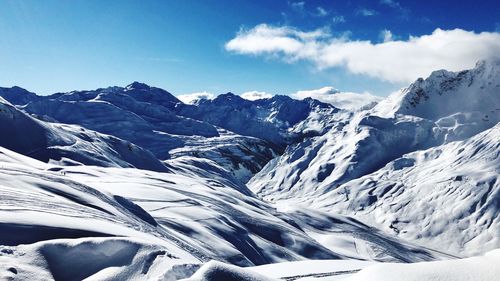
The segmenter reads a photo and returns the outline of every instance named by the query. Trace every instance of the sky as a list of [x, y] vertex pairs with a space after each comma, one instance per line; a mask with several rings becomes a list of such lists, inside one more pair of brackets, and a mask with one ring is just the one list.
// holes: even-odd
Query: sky
[[363, 93], [385, 96], [435, 69], [458, 70], [473, 67], [475, 61], [500, 55], [500, 1], [404, 1], [400, 0], [342, 1], [218, 0], [133, 1], [97, 0], [31, 0], [0, 0], [0, 86], [7, 87], [17, 85], [39, 94], [91, 89], [110, 86], [124, 86], [136, 81], [163, 88], [176, 95], [196, 93], [221, 94], [229, 91], [240, 94], [289, 94], [328, 87], [344, 92]]

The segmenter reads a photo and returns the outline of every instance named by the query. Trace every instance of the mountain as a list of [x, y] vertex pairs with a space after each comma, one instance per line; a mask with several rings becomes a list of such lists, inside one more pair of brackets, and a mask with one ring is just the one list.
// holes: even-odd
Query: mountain
[[[171, 162], [178, 158], [184, 157], [178, 161], [185, 161], [185, 156], [190, 155], [195, 157], [191, 163], [205, 162], [209, 161], [218, 170], [243, 183], [247, 181], [271, 159], [276, 155], [276, 146], [260, 139], [250, 137], [240, 136], [208, 123], [179, 115], [172, 110], [181, 102], [167, 91], [140, 83], [135, 82], [125, 87], [111, 87], [88, 91], [75, 91], [67, 93], [59, 93], [48, 96], [36, 96], [25, 90], [19, 88], [1, 91], [0, 94], [18, 103], [20, 109], [46, 121], [54, 123], [75, 124], [94, 131], [115, 136], [128, 141], [140, 147], [145, 147], [155, 155], [158, 159]], [[6, 94], [15, 90], [16, 94]]]
[[111, 136], [102, 134], [74, 125], [66, 125], [49, 123], [38, 120], [20, 111], [0, 97], [0, 130], [3, 136], [0, 140], [0, 146], [10, 149], [41, 161], [72, 165], [93, 165], [109, 167], [133, 167], [156, 171], [168, 171], [167, 167], [162, 163], [150, 152], [127, 141]]
[[14, 103], [22, 110], [46, 121], [54, 123], [75, 124], [105, 134], [113, 135], [149, 150], [159, 159], [174, 167], [178, 163], [207, 166], [228, 176], [241, 183], [245, 183], [269, 161], [283, 151], [287, 144], [297, 142], [308, 136], [321, 134], [327, 130], [332, 122], [323, 122], [340, 111], [334, 107], [309, 98], [299, 101], [286, 96], [277, 96], [267, 99], [249, 101], [230, 93], [220, 96], [213, 100], [205, 100], [193, 105], [184, 104], [167, 91], [138, 82], [135, 82], [125, 87], [110, 87], [87, 91], [74, 91], [66, 93], [58, 93], [48, 96], [38, 96], [21, 88], [1, 88], [0, 94]]
[[[500, 112], [500, 61], [480, 62], [474, 69], [459, 72], [437, 71], [426, 79], [420, 79], [398, 93], [380, 102], [372, 109], [356, 113], [321, 136], [311, 138], [289, 147], [281, 157], [274, 159], [248, 183], [249, 188], [267, 200], [284, 204], [320, 202], [321, 209], [362, 217], [389, 232], [408, 239], [460, 255], [471, 255], [499, 247], [498, 234], [498, 204], [499, 184], [495, 176], [500, 168], [498, 157], [498, 148]], [[447, 209], [449, 202], [457, 202], [466, 209]], [[471, 229], [460, 234], [461, 227], [455, 228], [461, 222]], [[440, 172], [428, 167], [439, 163]], [[422, 234], [423, 226], [430, 229]], [[449, 190], [446, 196], [442, 195], [443, 190]], [[451, 217], [442, 214], [453, 212]], [[481, 234], [481, 230], [493, 234]]]
[[234, 132], [243, 135], [251, 136], [266, 140], [279, 146], [284, 147], [289, 144], [296, 142], [304, 138], [304, 132], [293, 130], [294, 127], [315, 115], [329, 115], [338, 112], [339, 110], [328, 104], [309, 98], [299, 101], [286, 96], [277, 95], [269, 98], [250, 101], [232, 93], [227, 93], [216, 97], [215, 99], [204, 99], [200, 100], [194, 105], [178, 104], [177, 109], [178, 114], [207, 122]]
[[[91, 277], [95, 279], [162, 279], [188, 277], [204, 262], [216, 260], [244, 266], [305, 259], [344, 259], [353, 257], [371, 260], [412, 262], [438, 259], [448, 256], [388, 236], [352, 218], [330, 215], [304, 210], [280, 212], [270, 205], [215, 176], [206, 177], [180, 171], [172, 173], [162, 173], [138, 169], [88, 166], [60, 166], [41, 162], [0, 147], [0, 267], [5, 267], [3, 274], [14, 275], [21, 279], [42, 278], [61, 280], [73, 280]], [[308, 233], [341, 239], [345, 244], [322, 245]]]
[[[475, 68], [459, 72], [437, 71], [377, 103], [356, 111], [345, 110], [308, 98], [298, 101], [284, 95], [250, 101], [230, 93], [186, 105], [167, 91], [136, 82], [124, 87], [113, 87], [40, 96], [18, 87], [0, 89], [0, 107], [0, 278], [14, 279], [83, 280], [179, 280], [244, 280], [305, 279], [368, 278], [382, 274], [385, 270], [407, 276], [408, 272], [419, 271], [413, 276], [473, 276], [480, 280], [496, 272], [483, 269], [497, 261], [497, 250], [482, 257], [444, 261], [439, 260], [483, 254], [500, 246], [500, 179], [500, 61], [479, 62]], [[461, 273], [445, 272], [448, 265]], [[434, 262], [404, 265], [424, 261]]]

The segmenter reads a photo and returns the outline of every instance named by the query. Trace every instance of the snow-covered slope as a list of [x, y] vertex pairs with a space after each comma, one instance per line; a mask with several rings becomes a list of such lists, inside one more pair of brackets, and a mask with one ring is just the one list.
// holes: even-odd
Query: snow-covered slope
[[[364, 214], [365, 221], [381, 223], [388, 230], [403, 237], [432, 245], [444, 250], [449, 249], [460, 255], [469, 255], [483, 252], [500, 246], [498, 239], [494, 237], [499, 235], [498, 214], [498, 205], [499, 195], [497, 178], [500, 162], [498, 155], [499, 134], [497, 125], [500, 120], [500, 61], [481, 62], [474, 69], [455, 73], [443, 71], [435, 72], [425, 80], [420, 79], [409, 87], [381, 102], [371, 110], [359, 112], [343, 122], [338, 122], [324, 135], [307, 139], [297, 145], [289, 146], [284, 155], [273, 160], [247, 184], [251, 189], [268, 200], [279, 201], [307, 202], [316, 201], [324, 208], [358, 216]], [[399, 230], [396, 224], [409, 226], [403, 231]], [[455, 208], [447, 202], [462, 202]], [[431, 158], [427, 153], [439, 159], [434, 162], [429, 162]], [[432, 168], [436, 163], [442, 163], [439, 169]], [[427, 227], [430, 231], [421, 233], [422, 227]], [[445, 196], [439, 196], [444, 189], [448, 190]], [[404, 154], [434, 148], [413, 154]], [[456, 182], [451, 175], [459, 176]], [[427, 218], [419, 217], [425, 213]], [[365, 190], [358, 193], [358, 188]], [[463, 152], [455, 154], [458, 149]]]
[[115, 136], [147, 149], [153, 153], [158, 159], [173, 162], [177, 158], [188, 154], [192, 156], [192, 163], [210, 161], [218, 169], [243, 183], [247, 181], [271, 159], [276, 155], [277, 146], [260, 139], [236, 135], [206, 122], [184, 117], [172, 111], [181, 102], [165, 90], [135, 82], [125, 87], [112, 87], [88, 91], [75, 91], [67, 93], [60, 93], [49, 96], [37, 96], [20, 88], [6, 89], [0, 93], [18, 104], [21, 109], [34, 115], [41, 119], [55, 123], [76, 124], [95, 131]]
[[312, 280], [321, 281], [343, 280], [348, 281], [415, 281], [428, 280], [451, 281], [490, 281], [497, 280], [500, 273], [500, 269], [497, 265], [500, 261], [500, 250], [495, 250], [487, 253], [483, 256], [461, 259], [406, 264], [396, 263], [374, 263], [359, 261], [327, 260], [321, 261], [304, 261], [273, 264], [247, 268], [241, 268], [218, 262], [211, 262], [206, 264], [201, 268], [190, 278], [185, 280], [194, 281], [210, 281], [214, 280], [243, 281], [295, 280], [300, 281]]
[[134, 169], [81, 166], [62, 167], [43, 163], [0, 147], [0, 249], [0, 266], [8, 271], [2, 273], [22, 279], [38, 276], [63, 280], [76, 280], [91, 276], [96, 279], [114, 278], [123, 279], [147, 279], [172, 276], [187, 277], [202, 263], [213, 259], [243, 266], [308, 259], [342, 259], [351, 257], [353, 246], [326, 247], [307, 234], [313, 232], [342, 237], [344, 241], [354, 240], [364, 251], [357, 253], [357, 258], [386, 261], [422, 261], [445, 257], [440, 253], [401, 242], [350, 218], [320, 214], [313, 211], [281, 212], [217, 176], [205, 177], [180, 172], [173, 174]]
[[4, 147], [45, 162], [51, 162], [69, 165], [94, 165], [110, 167], [133, 167], [157, 171], [168, 171], [167, 167], [163, 164], [150, 152], [127, 141], [111, 136], [102, 134], [74, 125], [67, 125], [48, 123], [35, 119], [20, 111], [0, 97], [0, 130], [2, 134], [0, 141], [0, 146]]
[[356, 218], [364, 218], [382, 229], [395, 234], [409, 241], [417, 241], [422, 245], [444, 250], [459, 255], [473, 255], [500, 247], [500, 123], [494, 127], [464, 141], [459, 141], [421, 151], [410, 153], [389, 163], [380, 170], [344, 184], [338, 188], [313, 199], [313, 204], [334, 212], [349, 214], [356, 214]]
[[269, 141], [277, 145], [282, 146], [301, 140], [304, 136], [303, 132], [292, 129], [302, 122], [313, 116], [320, 114], [325, 116], [338, 112], [336, 108], [331, 105], [309, 98], [299, 101], [286, 96], [277, 95], [270, 98], [262, 99], [251, 101], [231, 93], [227, 93], [212, 100], [207, 99], [201, 100], [194, 105], [177, 104], [177, 113], [199, 120], [202, 120], [242, 135], [246, 135], [255, 137]]

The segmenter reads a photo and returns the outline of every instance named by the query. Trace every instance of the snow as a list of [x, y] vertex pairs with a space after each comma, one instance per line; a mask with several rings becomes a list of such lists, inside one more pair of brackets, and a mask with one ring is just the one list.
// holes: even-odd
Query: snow
[[356, 217], [369, 224], [379, 227], [384, 231], [411, 241], [460, 256], [471, 256], [500, 247], [498, 239], [499, 234], [498, 207], [493, 202], [498, 201], [499, 188], [498, 171], [500, 163], [498, 159], [498, 149], [500, 110], [498, 85], [500, 69], [500, 61], [481, 62], [473, 69], [456, 73], [443, 71], [436, 72], [426, 79], [419, 80], [406, 89], [382, 101], [372, 109], [359, 112], [329, 120], [332, 124], [324, 134], [308, 138], [297, 144], [288, 146], [283, 155], [271, 161], [247, 183], [249, 188], [263, 198], [279, 205], [297, 205], [317, 208], [332, 213], [340, 213]]
[[188, 280], [246, 280], [250, 281], [259, 280], [297, 280], [304, 281], [308, 280], [329, 281], [337, 280], [354, 281], [392, 281], [418, 281], [422, 280], [455, 281], [491, 281], [496, 280], [500, 271], [498, 265], [500, 261], [500, 249], [486, 253], [484, 256], [478, 256], [470, 258], [439, 261], [412, 263], [379, 263], [351, 260], [316, 260], [291, 262], [272, 264], [246, 268], [240, 268], [218, 262], [210, 262], [206, 264]]
[[[165, 264], [156, 271], [148, 270], [146, 275], [172, 270], [181, 274], [185, 269], [173, 269], [174, 265], [184, 265], [194, 272], [195, 264], [215, 260], [245, 266], [306, 259], [326, 259], [349, 258], [345, 251], [338, 253], [324, 247], [304, 232], [324, 232], [338, 228], [343, 231], [342, 236], [355, 235], [361, 231], [369, 236], [364, 238], [374, 250], [388, 248], [374, 256], [357, 256], [366, 259], [400, 261], [408, 259], [415, 260], [431, 260], [444, 257], [429, 250], [412, 251], [407, 244], [379, 233], [374, 233], [372, 229], [351, 219], [341, 217], [326, 218], [311, 211], [309, 215], [279, 212], [270, 205], [240, 190], [229, 181], [218, 181], [216, 176], [204, 177], [177, 171], [173, 173], [161, 173], [144, 170], [106, 167], [78, 166], [59, 167], [34, 160], [0, 147], [0, 226], [2, 233], [9, 233], [0, 237], [0, 245], [21, 254], [9, 257], [5, 264], [31, 265], [41, 263], [38, 269], [17, 268], [25, 274], [31, 274], [32, 270], [40, 272], [40, 276], [68, 274], [61, 263], [61, 256], [70, 260], [73, 244], [91, 245], [77, 247], [82, 259], [98, 263], [85, 265], [85, 270], [72, 271], [77, 280], [85, 274], [97, 279], [111, 276], [146, 277], [138, 274], [136, 268], [143, 266], [144, 261], [133, 262], [139, 256], [150, 256], [159, 251], [171, 253], [180, 259], [165, 258]], [[107, 247], [116, 248], [120, 255], [109, 257], [110, 264], [98, 262], [100, 258], [88, 255], [109, 254], [114, 253]], [[122, 260], [127, 260], [127, 266], [114, 265]], [[313, 215], [323, 219], [310, 224]], [[119, 252], [121, 247], [135, 250]], [[43, 251], [49, 243], [52, 250]], [[54, 251], [49, 257], [46, 251]]]
[[231, 93], [186, 105], [167, 91], [137, 82], [124, 87], [111, 87], [88, 91], [75, 91], [43, 97], [17, 87], [0, 89], [0, 111], [0, 278], [12, 280], [180, 280], [366, 280], [494, 280], [500, 273], [495, 265], [500, 261], [499, 158], [500, 120], [499, 87], [500, 61], [479, 62], [474, 69], [459, 72], [437, 71], [374, 105], [353, 111], [343, 109], [309, 98], [300, 101], [280, 95], [249, 101]]
[[[283, 279], [295, 276], [303, 276], [327, 274], [333, 272], [344, 272], [343, 277], [347, 274], [369, 266], [373, 264], [373, 262], [354, 260], [310, 260], [306, 261], [303, 261], [280, 263], [252, 267], [248, 268], [263, 275], [278, 279], [278, 278]], [[297, 280], [301, 280], [308, 277], [294, 279]], [[319, 280], [323, 280], [323, 278], [319, 278]]]
[[62, 163], [73, 165], [94, 165], [116, 167], [134, 167], [159, 171], [169, 171], [166, 167], [150, 152], [131, 143], [109, 135], [102, 134], [74, 125], [53, 124], [38, 120], [22, 112], [1, 98], [0, 103], [0, 131], [7, 136], [0, 139], [0, 145], [45, 162]]
[[221, 280], [232, 281], [267, 281], [278, 280], [276, 279], [272, 279], [251, 271], [232, 265], [225, 264], [220, 262], [212, 261], [202, 266], [195, 274], [188, 279], [184, 279], [187, 281], [217, 281]]
[[463, 259], [405, 264], [378, 264], [365, 268], [358, 273], [344, 280], [349, 281], [365, 281], [363, 280], [376, 281], [380, 280], [387, 281], [414, 281], [425, 280], [448, 281], [467, 281], [471, 280], [480, 281], [490, 281], [497, 280], [500, 273], [500, 250], [496, 250], [481, 256]]

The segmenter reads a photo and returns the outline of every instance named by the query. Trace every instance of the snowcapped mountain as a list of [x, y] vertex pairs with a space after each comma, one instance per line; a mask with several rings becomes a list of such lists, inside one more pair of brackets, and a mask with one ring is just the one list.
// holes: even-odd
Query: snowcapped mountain
[[286, 96], [277, 95], [270, 98], [261, 99], [250, 101], [232, 93], [228, 93], [219, 96], [212, 100], [208, 99], [199, 100], [195, 105], [178, 104], [177, 108], [177, 112], [181, 115], [204, 121], [221, 127], [239, 134], [251, 136], [266, 140], [275, 144], [283, 147], [288, 144], [296, 142], [304, 137], [303, 132], [298, 132], [292, 128], [316, 114], [329, 115], [338, 112], [338, 109], [328, 104], [309, 98], [299, 101]]
[[113, 136], [98, 133], [79, 126], [48, 123], [35, 119], [20, 111], [0, 97], [0, 130], [3, 136], [0, 140], [0, 146], [13, 150], [33, 158], [46, 162], [50, 162], [68, 165], [93, 165], [109, 167], [132, 167], [157, 171], [168, 171], [167, 167], [162, 163], [150, 152], [127, 141], [122, 140]]
[[67, 124], [76, 124], [89, 129], [119, 137], [151, 151], [157, 158], [175, 166], [174, 162], [206, 165], [241, 182], [245, 183], [271, 159], [281, 152], [288, 143], [296, 142], [307, 136], [320, 134], [328, 129], [327, 123], [318, 121], [339, 111], [334, 107], [309, 98], [302, 101], [295, 100], [285, 96], [276, 96], [269, 99], [250, 101], [230, 93], [220, 96], [213, 100], [204, 100], [195, 105], [184, 104], [167, 91], [141, 83], [135, 82], [125, 87], [111, 87], [88, 91], [74, 91], [67, 93], [59, 93], [48, 96], [38, 96], [21, 88], [1, 88], [0, 94], [25, 111], [46, 121]]
[[140, 83], [135, 82], [125, 87], [112, 87], [88, 91], [75, 91], [67, 93], [60, 93], [49, 96], [37, 96], [21, 88], [9, 89], [3, 89], [0, 93], [18, 104], [19, 108], [40, 118], [54, 123], [77, 124], [83, 127], [103, 133], [113, 135], [149, 150], [159, 159], [173, 161], [177, 158], [189, 155], [198, 159], [192, 163], [209, 161], [215, 168], [241, 182], [246, 182], [271, 159], [276, 156], [276, 146], [260, 139], [250, 137], [240, 136], [208, 123], [179, 115], [173, 111], [180, 101], [166, 91]]
[[[176, 280], [184, 278], [191, 280], [260, 280], [352, 277], [362, 280], [381, 273], [386, 268], [404, 273], [401, 263], [429, 261], [481, 254], [500, 247], [500, 95], [500, 61], [479, 62], [474, 69], [459, 72], [437, 71], [374, 105], [355, 111], [343, 110], [313, 99], [296, 100], [286, 96], [247, 100], [230, 93], [186, 105], [167, 91], [136, 82], [124, 87], [113, 87], [40, 96], [18, 87], [0, 89], [0, 116], [0, 278], [73, 280], [92, 279]], [[498, 259], [498, 250], [484, 256], [462, 260], [425, 263], [443, 274], [445, 266], [468, 268], [470, 276], [483, 276], [484, 266], [471, 266], [475, 261], [493, 265]], [[429, 270], [426, 265], [412, 264], [424, 276]]]
[[[253, 191], [268, 200], [289, 202], [319, 202], [324, 209], [362, 217], [367, 221], [379, 223], [382, 228], [397, 235], [461, 255], [470, 255], [499, 247], [498, 203], [500, 193], [497, 179], [500, 166], [498, 150], [500, 111], [500, 61], [480, 62], [474, 69], [455, 73], [444, 71], [434, 72], [427, 80], [420, 79], [405, 89], [381, 102], [371, 110], [359, 112], [343, 123], [339, 123], [324, 135], [308, 139], [299, 144], [288, 147], [284, 155], [273, 160], [247, 184]], [[457, 202], [466, 209], [452, 209], [448, 202]], [[462, 223], [471, 229], [463, 233], [461, 227], [450, 227]], [[429, 168], [437, 163], [442, 163], [440, 169]], [[422, 232], [422, 227], [428, 227], [428, 232]], [[449, 212], [454, 214], [444, 219]]]

